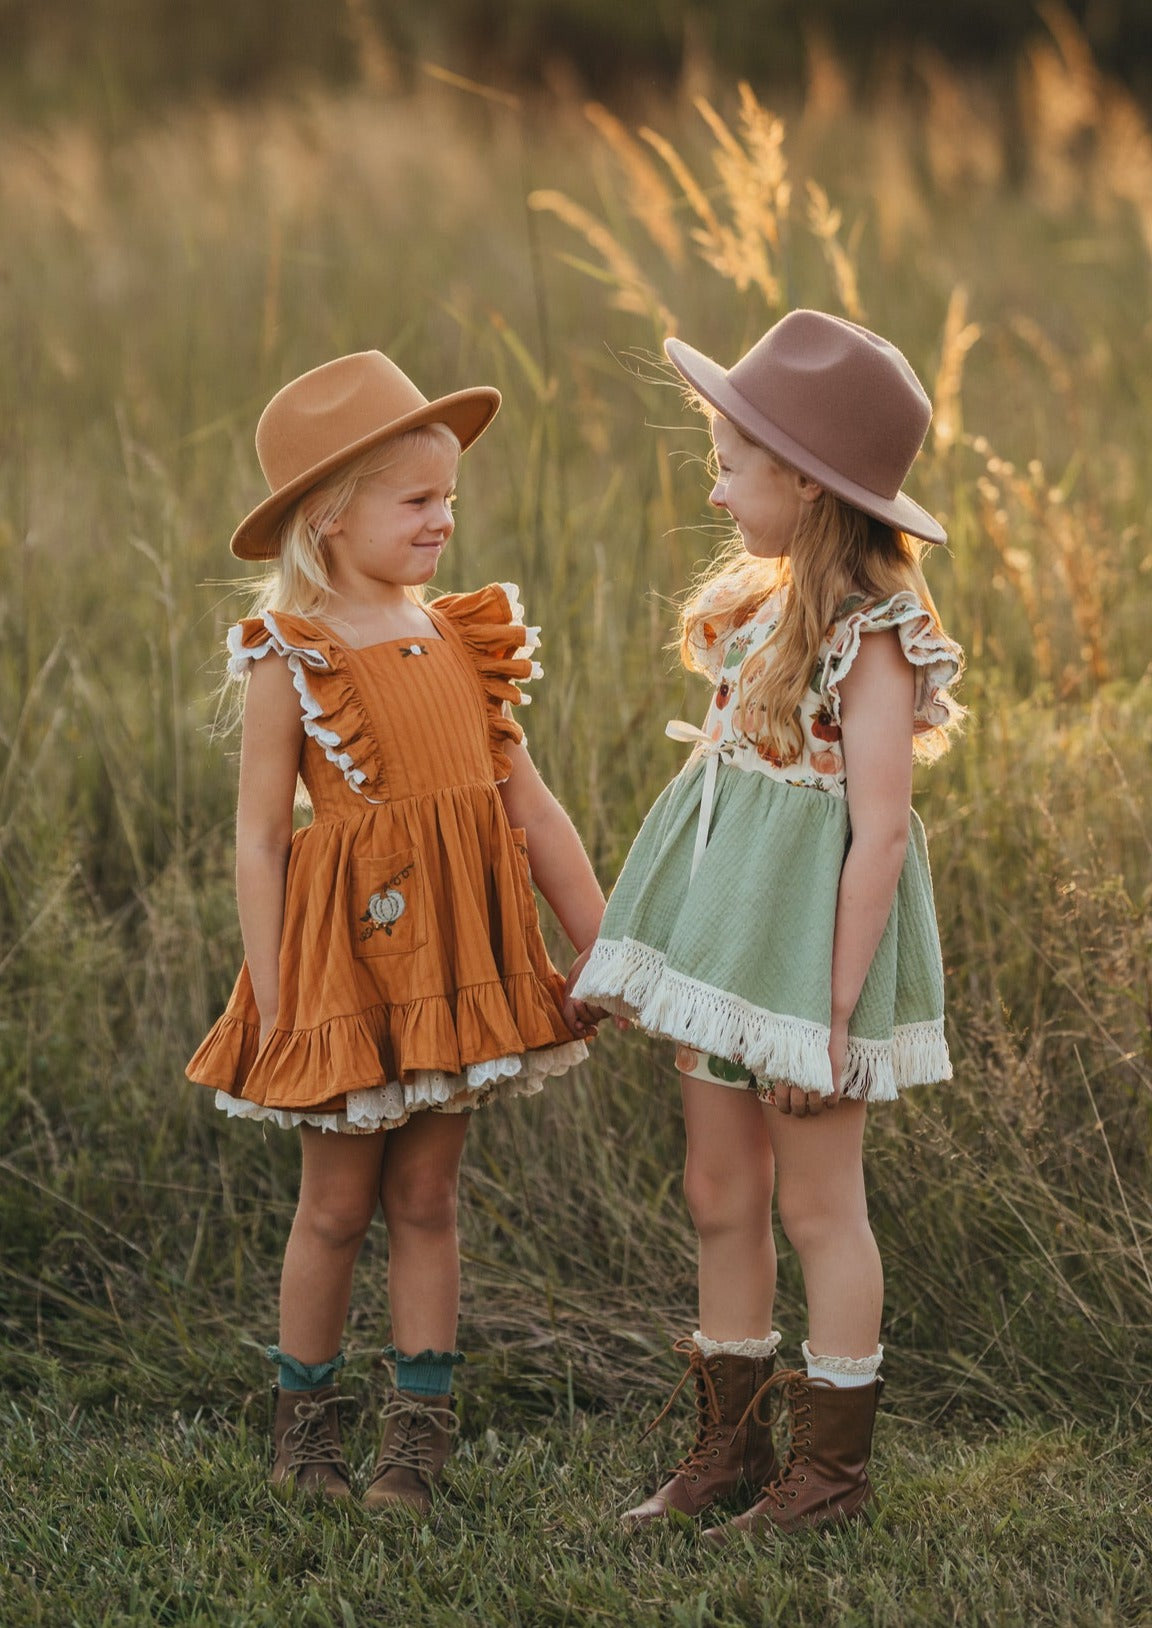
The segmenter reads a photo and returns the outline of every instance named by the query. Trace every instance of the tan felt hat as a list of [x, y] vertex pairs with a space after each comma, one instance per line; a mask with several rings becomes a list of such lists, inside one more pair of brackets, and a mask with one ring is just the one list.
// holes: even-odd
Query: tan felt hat
[[274, 396], [259, 419], [256, 435], [258, 457], [271, 494], [247, 516], [231, 537], [231, 553], [245, 560], [273, 559], [279, 552], [278, 529], [297, 498], [338, 467], [378, 443], [425, 424], [446, 423], [466, 449], [485, 430], [501, 404], [500, 392], [493, 387], [475, 387], [429, 401], [402, 371], [378, 350], [339, 357], [294, 379]]
[[745, 435], [850, 504], [900, 530], [935, 544], [946, 541], [944, 527], [900, 489], [925, 438], [931, 418], [931, 404], [907, 359], [893, 345], [861, 326], [825, 313], [800, 308], [783, 317], [728, 371], [678, 338], [665, 340], [666, 355], [694, 389]]

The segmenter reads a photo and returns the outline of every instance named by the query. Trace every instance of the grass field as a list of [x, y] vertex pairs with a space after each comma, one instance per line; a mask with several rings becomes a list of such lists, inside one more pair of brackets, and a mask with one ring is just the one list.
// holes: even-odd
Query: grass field
[[[0, 1620], [25, 1623], [772, 1623], [1127, 1623], [1151, 1621], [1152, 1299], [1149, 544], [1152, 454], [1152, 141], [1147, 122], [1066, 34], [1025, 61], [1012, 110], [928, 60], [861, 109], [825, 60], [779, 123], [731, 84], [621, 124], [571, 102], [502, 102], [450, 89], [175, 112], [159, 125], [0, 128], [0, 436], [0, 1303], [5, 1391], [0, 1456]], [[957, 1080], [873, 1115], [868, 1161], [875, 1224], [887, 1268], [888, 1391], [878, 1434], [882, 1511], [873, 1530], [717, 1562], [684, 1531], [630, 1548], [614, 1532], [611, 1511], [646, 1479], [671, 1438], [635, 1439], [676, 1376], [667, 1342], [692, 1324], [694, 1253], [677, 1186], [682, 1147], [669, 1059], [637, 1036], [606, 1035], [577, 1081], [475, 1125], [465, 1176], [464, 1441], [443, 1511], [426, 1534], [271, 1503], [262, 1487], [267, 1341], [296, 1174], [292, 1139], [223, 1122], [181, 1068], [227, 994], [240, 949], [229, 875], [236, 742], [211, 739], [224, 626], [245, 604], [226, 536], [260, 491], [250, 437], [259, 408], [283, 379], [339, 351], [379, 344], [431, 392], [492, 381], [506, 392], [501, 419], [464, 465], [460, 518], [441, 586], [514, 578], [546, 638], [529, 744], [610, 884], [644, 808], [678, 762], [662, 723], [701, 711], [705, 693], [666, 654], [674, 594], [714, 540], [703, 505], [702, 437], [655, 361], [666, 326], [729, 359], [786, 307], [806, 303], [856, 314], [901, 344], [934, 393], [938, 416], [914, 488], [951, 530], [929, 573], [946, 622], [969, 652], [967, 737], [917, 788], [933, 851]], [[386, 1316], [383, 1243], [373, 1236], [360, 1266], [350, 1346], [357, 1455], [368, 1457]], [[778, 1320], [793, 1354], [804, 1332], [798, 1279], [786, 1261]]]

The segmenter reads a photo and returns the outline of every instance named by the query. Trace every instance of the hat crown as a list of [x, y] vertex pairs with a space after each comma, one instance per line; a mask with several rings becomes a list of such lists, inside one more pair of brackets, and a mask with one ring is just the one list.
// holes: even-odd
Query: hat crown
[[920, 449], [931, 419], [931, 404], [908, 361], [898, 349], [879, 336], [847, 320], [819, 312], [798, 309], [778, 321], [727, 374], [732, 388], [761, 416], [823, 464], [853, 484], [887, 500], [895, 500]]
[[381, 352], [374, 350], [344, 356], [320, 366], [289, 382], [273, 397], [262, 414], [255, 434], [258, 459], [271, 491], [275, 492], [390, 424], [428, 405], [427, 399], [401, 369]]

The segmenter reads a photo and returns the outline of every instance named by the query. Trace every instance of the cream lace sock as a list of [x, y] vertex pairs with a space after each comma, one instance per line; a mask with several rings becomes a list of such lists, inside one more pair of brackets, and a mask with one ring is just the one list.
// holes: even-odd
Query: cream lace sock
[[857, 1359], [844, 1357], [814, 1354], [806, 1339], [802, 1344], [802, 1353], [806, 1363], [808, 1377], [826, 1380], [839, 1388], [850, 1388], [867, 1386], [875, 1380], [883, 1358], [883, 1346], [878, 1346], [872, 1356]]

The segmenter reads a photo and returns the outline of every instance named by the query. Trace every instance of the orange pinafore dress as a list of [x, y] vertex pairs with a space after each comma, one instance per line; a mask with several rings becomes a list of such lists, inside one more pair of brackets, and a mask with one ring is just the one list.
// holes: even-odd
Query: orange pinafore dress
[[587, 1056], [562, 1017], [563, 980], [548, 958], [539, 927], [523, 832], [510, 827], [497, 786], [511, 771], [505, 747], [524, 738], [507, 707], [524, 701], [517, 684], [540, 674], [531, 657], [538, 630], [525, 628], [515, 587], [493, 584], [475, 593], [443, 596], [425, 607], [438, 637], [389, 641], [357, 650], [341, 645], [320, 622], [275, 612], [241, 622], [229, 632], [230, 673], [240, 679], [257, 659], [284, 659], [292, 673], [305, 728], [299, 771], [314, 809], [311, 823], [294, 834], [287, 871], [277, 1021], [260, 1048], [259, 1017], [245, 964], [228, 1004], [186, 1068], [189, 1079], [217, 1090], [217, 1104], [232, 1115], [356, 1134], [397, 1128], [417, 1111], [460, 1112], [500, 1096], [530, 1094]]

